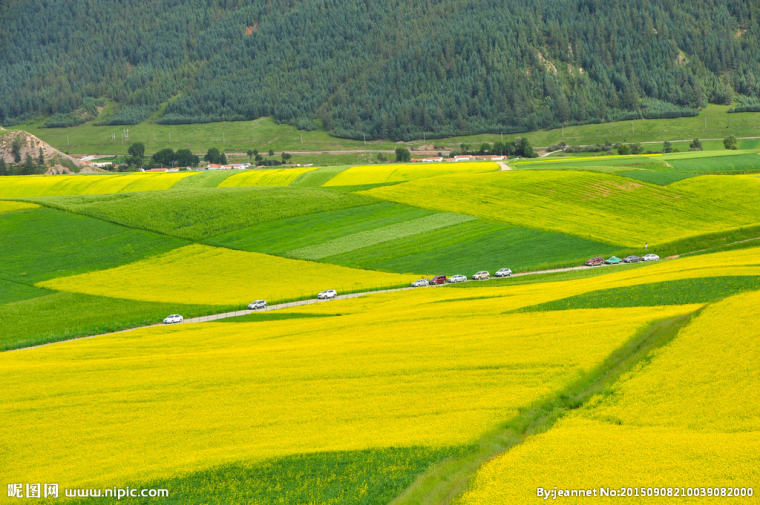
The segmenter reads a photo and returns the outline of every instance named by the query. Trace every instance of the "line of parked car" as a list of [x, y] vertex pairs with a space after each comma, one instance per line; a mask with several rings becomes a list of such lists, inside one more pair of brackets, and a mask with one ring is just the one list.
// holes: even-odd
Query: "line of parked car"
[[[467, 281], [467, 277], [460, 274], [449, 277], [444, 275], [440, 275], [429, 278], [423, 278], [413, 282], [410, 286], [414, 287], [421, 287], [433, 285], [439, 285], [449, 283], [457, 283]], [[490, 273], [487, 271], [480, 271], [472, 275], [472, 280], [486, 280], [490, 279]], [[508, 268], [502, 268], [495, 273], [494, 277], [499, 278], [512, 276], [512, 271]]]
[[[628, 256], [622, 259], [615, 256], [605, 259], [602, 257], [594, 257], [585, 262], [585, 266], [600, 266], [604, 264], [611, 265], [626, 263], [636, 263], [644, 261], [656, 261], [661, 258], [655, 254], [648, 254], [642, 257], [634, 255]], [[411, 287], [421, 287], [433, 285], [450, 284], [463, 282], [467, 281], [467, 277], [463, 275], [460, 274], [449, 277], [442, 275], [438, 275], [431, 278], [423, 278], [413, 282]], [[317, 300], [327, 300], [337, 298], [337, 291], [332, 289], [320, 292], [317, 296]], [[171, 324], [182, 323], [184, 320], [182, 315], [174, 314], [167, 317], [163, 320], [164, 324]], [[249, 310], [267, 309], [267, 302], [264, 300], [256, 300], [248, 305]], [[502, 268], [495, 272], [494, 277], [498, 278], [511, 277], [513, 272], [510, 268]], [[486, 280], [490, 279], [490, 273], [487, 271], [479, 271], [472, 275], [472, 280]]]
[[648, 254], [643, 257], [632, 255], [622, 259], [615, 256], [605, 259], [602, 257], [594, 257], [585, 262], [585, 266], [600, 266], [604, 264], [611, 265], [626, 263], [636, 263], [644, 261], [656, 261], [661, 258], [655, 254]]
[[[594, 257], [585, 262], [585, 266], [600, 266], [604, 264], [611, 265], [626, 263], [636, 263], [646, 261], [656, 261], [661, 258], [655, 254], [648, 254], [642, 257], [631, 255], [621, 259], [621, 258], [614, 256], [606, 259], [602, 257]], [[442, 275], [438, 275], [431, 278], [423, 278], [413, 282], [411, 287], [420, 287], [450, 283], [457, 283], [466, 281], [467, 277], [463, 275], [456, 275], [449, 277]], [[479, 271], [472, 276], [472, 280], [486, 280], [490, 279], [490, 273], [487, 271]], [[508, 268], [502, 268], [495, 273], [494, 277], [499, 278], [512, 276], [512, 271]]]

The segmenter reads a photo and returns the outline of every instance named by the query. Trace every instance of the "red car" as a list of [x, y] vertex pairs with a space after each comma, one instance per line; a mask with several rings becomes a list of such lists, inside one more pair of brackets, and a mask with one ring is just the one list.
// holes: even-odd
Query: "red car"
[[433, 285], [445, 284], [447, 279], [448, 278], [444, 275], [439, 275], [434, 277], [430, 280], [430, 284]]
[[587, 266], [599, 266], [603, 264], [604, 264], [604, 258], [600, 257], [595, 257], [585, 262], [586, 267]]

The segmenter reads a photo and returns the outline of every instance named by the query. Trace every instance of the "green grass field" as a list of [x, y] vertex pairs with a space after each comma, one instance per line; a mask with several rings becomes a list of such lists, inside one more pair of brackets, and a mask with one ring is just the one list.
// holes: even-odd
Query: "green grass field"
[[617, 307], [636, 307], [670, 305], [680, 305], [711, 302], [741, 293], [760, 289], [760, 277], [748, 276], [727, 276], [678, 280], [595, 291], [533, 306], [518, 310], [522, 312], [540, 312], [558, 310], [568, 310], [588, 308]]
[[33, 210], [4, 214], [0, 214], [0, 234], [3, 238], [0, 242], [0, 277], [20, 283], [31, 284], [48, 279], [114, 267], [124, 263], [142, 259], [187, 245], [185, 241], [148, 232], [127, 228], [100, 220], [43, 208]]
[[0, 335], [0, 349], [4, 350], [36, 345], [84, 336], [100, 334], [132, 327], [160, 323], [168, 314], [179, 313], [186, 317], [203, 315], [223, 311], [226, 307], [213, 308], [188, 304], [147, 302], [95, 296], [73, 293], [55, 292], [39, 289], [40, 293], [34, 297], [0, 305], [0, 321], [3, 331]]
[[339, 238], [433, 215], [434, 211], [383, 202], [364, 206], [314, 213], [287, 219], [273, 221], [216, 236], [208, 240], [208, 244], [242, 250], [286, 256], [292, 250], [318, 245]]
[[322, 167], [312, 171], [302, 174], [294, 181], [289, 185], [293, 187], [321, 187], [338, 174], [351, 167], [348, 165], [338, 165], [336, 166]]
[[698, 176], [698, 174], [671, 172], [667, 172], [650, 170], [632, 170], [634, 171], [618, 172], [615, 174], [621, 177], [625, 177], [638, 180], [644, 182], [663, 186], [667, 186], [675, 182], [692, 177]]
[[475, 220], [440, 230], [425, 233], [354, 251], [344, 254], [325, 257], [321, 261], [360, 268], [376, 269], [394, 272], [420, 272], [432, 274], [462, 274], [470, 276], [479, 270], [488, 270], [493, 275], [497, 269], [508, 267], [519, 271], [577, 264], [593, 256], [610, 254], [620, 248], [611, 245], [595, 242], [572, 236], [504, 225], [483, 220]]
[[[179, 125], [160, 125], [146, 122], [129, 127], [130, 141], [121, 143], [121, 127], [99, 127], [89, 123], [70, 128], [39, 128], [45, 119], [24, 123], [11, 128], [25, 130], [65, 152], [87, 154], [126, 154], [130, 142], [143, 142], [149, 154], [167, 147], [175, 149], [188, 148], [198, 153], [205, 153], [207, 149], [215, 146], [227, 153], [244, 153], [253, 148], [263, 151], [313, 152], [346, 150], [391, 151], [399, 145], [389, 140], [357, 141], [332, 137], [323, 131], [300, 131], [289, 125], [278, 125], [268, 118], [261, 118], [254, 121]], [[727, 114], [728, 106], [710, 104], [696, 117], [628, 121], [567, 127], [563, 129], [541, 130], [517, 135], [483, 134], [436, 139], [418, 140], [404, 144], [411, 148], [426, 146], [429, 150], [456, 149], [464, 142], [473, 146], [526, 136], [534, 146], [548, 146], [563, 141], [574, 146], [609, 142], [687, 141], [695, 138], [720, 140], [703, 142], [705, 150], [723, 149], [722, 139], [732, 134], [741, 137], [755, 137], [760, 129], [760, 113]], [[294, 156], [294, 163], [323, 163], [352, 164], [375, 159], [375, 155], [327, 154], [324, 163], [319, 156]], [[741, 149], [754, 149], [758, 144], [752, 139], [741, 145]], [[688, 150], [688, 142], [675, 142], [673, 146], [683, 150]], [[644, 145], [645, 149], [659, 149], [662, 144]], [[116, 134], [117, 139], [112, 141], [112, 134]]]
[[173, 189], [208, 188], [215, 188], [227, 178], [242, 172], [242, 170], [208, 170], [183, 179], [176, 183], [172, 188]]
[[289, 251], [288, 255], [296, 258], [310, 260], [319, 260], [330, 256], [351, 254], [361, 249], [371, 248], [424, 234], [449, 228], [467, 222], [475, 220], [475, 217], [458, 214], [437, 213], [432, 215], [367, 231], [357, 233], [338, 238], [316, 245], [309, 246]]
[[760, 171], [760, 154], [756, 153], [742, 154], [735, 156], [729, 156], [709, 157], [685, 159], [671, 159], [667, 162], [672, 165], [679, 171], [695, 173], [721, 173], [744, 172], [755, 172]]
[[53, 291], [39, 288], [22, 283], [8, 280], [0, 278], [0, 307], [4, 304], [16, 302], [47, 295], [53, 293]]
[[161, 192], [152, 192], [90, 196], [82, 196], [30, 199], [42, 205], [97, 218], [135, 228], [153, 231], [181, 238], [200, 240], [254, 225], [291, 217], [376, 203], [375, 199], [364, 196], [318, 189], [300, 188], [253, 187], [249, 188], [220, 188], [214, 189], [200, 188]]

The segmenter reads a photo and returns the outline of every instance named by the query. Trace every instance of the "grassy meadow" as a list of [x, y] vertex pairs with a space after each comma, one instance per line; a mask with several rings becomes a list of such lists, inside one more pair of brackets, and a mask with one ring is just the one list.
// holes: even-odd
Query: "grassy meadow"
[[[358, 141], [333, 137], [323, 130], [303, 131], [286, 124], [276, 124], [269, 117], [250, 121], [178, 125], [159, 125], [148, 121], [127, 127], [111, 126], [95, 126], [92, 122], [69, 128], [41, 128], [46, 119], [38, 119], [14, 126], [11, 130], [23, 129], [59, 149], [74, 154], [126, 154], [129, 143], [143, 142], [149, 154], [168, 147], [175, 150], [187, 148], [197, 153], [205, 153], [207, 149], [214, 146], [227, 153], [245, 153], [250, 149], [296, 152], [351, 151], [392, 151], [400, 144], [387, 140]], [[695, 117], [628, 121], [572, 126], [561, 129], [541, 130], [514, 135], [501, 135], [497, 132], [453, 137], [441, 139], [421, 139], [401, 144], [413, 149], [425, 147], [429, 150], [458, 149], [462, 143], [478, 146], [485, 142], [492, 144], [497, 141], [512, 140], [517, 136], [527, 137], [533, 146], [547, 146], [564, 142], [574, 145], [588, 145], [608, 141], [612, 143], [652, 142], [644, 148], [661, 149], [663, 140], [674, 141], [672, 145], [683, 151], [688, 150], [689, 141], [695, 138], [703, 139], [703, 145], [710, 150], [724, 150], [722, 139], [732, 134], [738, 137], [757, 137], [760, 130], [760, 113], [728, 114], [728, 106], [709, 104]], [[325, 154], [325, 162], [340, 164], [356, 164], [374, 161], [375, 157], [353, 153], [335, 154]], [[299, 157], [296, 153], [293, 163], [322, 163], [320, 156]], [[757, 148], [757, 139], [741, 140], [740, 149], [753, 149]], [[122, 130], [129, 128], [129, 141], [122, 142]]]
[[377, 203], [376, 199], [365, 196], [307, 188], [269, 187], [252, 187], [248, 188], [193, 188], [156, 193], [149, 192], [95, 196], [71, 196], [34, 200], [37, 203], [68, 212], [73, 212], [135, 228], [193, 240], [201, 240], [243, 228], [271, 221], [332, 210], [342, 209]]

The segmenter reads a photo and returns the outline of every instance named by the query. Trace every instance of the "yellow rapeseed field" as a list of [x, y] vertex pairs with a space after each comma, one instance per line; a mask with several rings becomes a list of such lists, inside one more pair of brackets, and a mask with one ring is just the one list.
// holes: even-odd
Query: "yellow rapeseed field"
[[663, 187], [601, 173], [567, 171], [525, 171], [453, 175], [436, 178], [435, 192], [430, 192], [427, 181], [415, 181], [371, 189], [364, 193], [378, 198], [442, 211], [466, 214], [525, 227], [566, 233], [606, 243], [634, 247], [664, 243], [688, 237], [760, 223], [760, 178], [747, 176], [711, 176], [692, 178], [667, 187]]
[[246, 303], [261, 298], [273, 301], [315, 294], [327, 288], [342, 291], [374, 287], [408, 285], [416, 276], [371, 271], [279, 257], [262, 254], [201, 245], [191, 245], [176, 249], [168, 253], [111, 269], [45, 281], [37, 285], [57, 290], [147, 301], [218, 305]]
[[[588, 278], [557, 282], [520, 285], [509, 287], [487, 287], [487, 284], [477, 290], [478, 296], [500, 298], [504, 312], [594, 291], [645, 284], [706, 277], [737, 276], [760, 276], [760, 247], [742, 250], [730, 251], [657, 262], [633, 269], [615, 271], [615, 267], [606, 267], [610, 273]], [[442, 295], [452, 300], [473, 296], [472, 291], [456, 289]]]
[[580, 310], [547, 314], [539, 318], [532, 314], [499, 315], [501, 299], [463, 300], [456, 305], [439, 302], [445, 293], [459, 290], [431, 289], [405, 293], [392, 293], [318, 304], [290, 311], [341, 315], [249, 323], [216, 323], [154, 328], [0, 354], [0, 433], [4, 434], [0, 465], [7, 480], [30, 482], [58, 482], [62, 485], [108, 485], [169, 476], [230, 462], [309, 452], [423, 445], [442, 446], [467, 443], [517, 413], [517, 409], [559, 389], [583, 370], [592, 368], [649, 321], [695, 310], [687, 307]]
[[299, 175], [316, 169], [316, 167], [300, 168], [278, 169], [263, 169], [249, 170], [232, 176], [227, 178], [220, 183], [218, 187], [279, 186], [286, 186], [293, 182]]
[[[461, 499], [462, 504], [531, 503], [536, 501], [536, 488], [583, 489], [606, 486], [616, 489], [623, 487], [755, 487], [755, 495], [760, 494], [756, 486], [760, 478], [760, 304], [760, 291], [732, 297], [708, 307], [668, 345], [654, 352], [652, 359], [621, 378], [607, 394], [595, 397], [588, 404], [545, 434], [534, 437], [483, 467], [479, 472], [469, 492]], [[634, 498], [625, 500], [632, 503], [670, 503], [673, 499]], [[740, 500], [699, 498], [699, 502], [744, 503]], [[580, 498], [563, 502], [584, 503]]]
[[[166, 173], [150, 174], [147, 176], [138, 178], [134, 181], [120, 189], [119, 192], [126, 192], [149, 191], [164, 190], [172, 188], [176, 183], [185, 178], [197, 174], [194, 172], [176, 172], [172, 173]], [[97, 188], [99, 192], [105, 193], [110, 192], [103, 190], [106, 188]]]
[[0, 214], [2, 213], [33, 209], [40, 207], [38, 205], [24, 202], [4, 201], [0, 201]]
[[376, 184], [388, 182], [409, 181], [451, 174], [471, 174], [496, 171], [500, 168], [495, 162], [446, 162], [444, 163], [427, 163], [357, 166], [339, 173], [324, 185], [325, 187], [332, 186], [338, 186]]
[[115, 193], [125, 191], [141, 191], [169, 189], [182, 178], [195, 175], [195, 172], [178, 172], [176, 173], [144, 173], [87, 175], [41, 176], [9, 176], [0, 178], [0, 198], [19, 198], [43, 196], [54, 196]]

